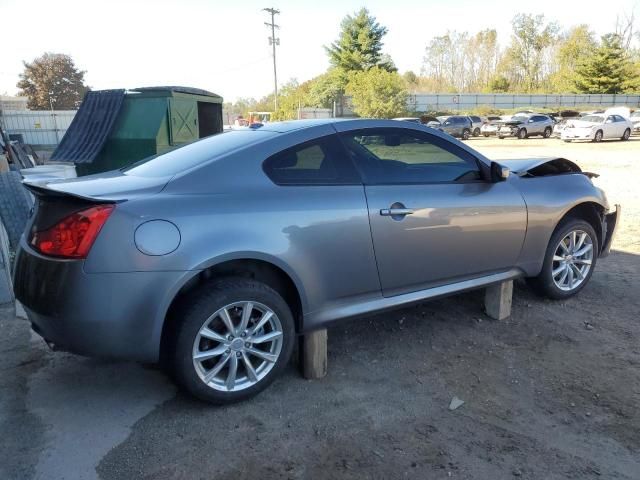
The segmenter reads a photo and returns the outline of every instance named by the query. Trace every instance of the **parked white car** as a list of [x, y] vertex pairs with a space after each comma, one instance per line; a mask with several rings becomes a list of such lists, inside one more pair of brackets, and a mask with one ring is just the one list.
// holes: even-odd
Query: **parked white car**
[[597, 114], [584, 116], [579, 120], [571, 120], [567, 122], [567, 126], [561, 131], [561, 139], [566, 142], [570, 142], [574, 140], [587, 140], [597, 142], [607, 139], [613, 139], [628, 140], [633, 129], [633, 123], [629, 120], [617, 114], [609, 114], [606, 112], [603, 114]]
[[637, 133], [640, 133], [640, 110], [633, 112], [630, 117], [630, 119], [633, 124], [633, 131]]

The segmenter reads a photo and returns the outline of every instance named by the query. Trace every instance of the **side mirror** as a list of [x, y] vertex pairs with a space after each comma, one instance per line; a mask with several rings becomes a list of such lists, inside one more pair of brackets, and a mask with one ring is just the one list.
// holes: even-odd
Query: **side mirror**
[[503, 166], [496, 162], [491, 162], [490, 171], [491, 169], [491, 179], [493, 183], [504, 181], [509, 177], [510, 173], [509, 167]]

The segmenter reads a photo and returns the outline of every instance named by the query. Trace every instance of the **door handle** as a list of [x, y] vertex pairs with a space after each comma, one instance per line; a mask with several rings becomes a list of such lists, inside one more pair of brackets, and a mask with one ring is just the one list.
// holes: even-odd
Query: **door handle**
[[380, 215], [383, 216], [401, 216], [410, 215], [414, 213], [414, 209], [404, 208], [391, 208], [387, 209], [381, 209], [380, 211]]

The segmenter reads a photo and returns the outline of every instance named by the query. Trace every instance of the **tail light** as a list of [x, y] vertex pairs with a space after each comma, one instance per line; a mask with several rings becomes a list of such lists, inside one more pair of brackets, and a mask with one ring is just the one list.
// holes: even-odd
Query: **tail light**
[[85, 259], [101, 229], [115, 207], [111, 204], [93, 206], [89, 208], [72, 213], [51, 227], [45, 230], [33, 232], [30, 241], [31, 246], [44, 255], [66, 258]]

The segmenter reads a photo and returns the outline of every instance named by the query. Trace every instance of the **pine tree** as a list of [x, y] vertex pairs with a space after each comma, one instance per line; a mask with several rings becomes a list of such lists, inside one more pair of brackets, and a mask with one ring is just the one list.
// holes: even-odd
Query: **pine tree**
[[383, 44], [382, 39], [387, 32], [387, 28], [379, 24], [374, 16], [370, 15], [366, 8], [362, 8], [355, 16], [347, 15], [341, 23], [341, 32], [337, 41], [332, 43], [330, 47], [325, 47], [332, 65], [344, 71], [364, 71], [377, 66], [389, 71], [397, 71], [390, 58], [382, 53]]
[[602, 41], [599, 47], [581, 63], [576, 68], [575, 86], [579, 93], [601, 94], [615, 94], [624, 93], [629, 87], [633, 79], [632, 64], [622, 44], [620, 37], [616, 34], [607, 34], [602, 37]]

